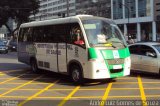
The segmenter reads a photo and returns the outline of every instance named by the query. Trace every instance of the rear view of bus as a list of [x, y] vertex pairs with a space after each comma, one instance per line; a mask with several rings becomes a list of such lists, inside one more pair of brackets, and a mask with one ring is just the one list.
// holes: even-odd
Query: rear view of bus
[[130, 53], [123, 35], [117, 26], [113, 21], [106, 19], [102, 18], [96, 19], [82, 19], [82, 21], [88, 40], [88, 46], [89, 44], [88, 53], [89, 64], [88, 68], [92, 68], [87, 70], [93, 70], [92, 73], [87, 72], [89, 73], [86, 75], [90, 75], [87, 77], [91, 77], [94, 79], [113, 78], [129, 75], [130, 73], [131, 60], [130, 59]]

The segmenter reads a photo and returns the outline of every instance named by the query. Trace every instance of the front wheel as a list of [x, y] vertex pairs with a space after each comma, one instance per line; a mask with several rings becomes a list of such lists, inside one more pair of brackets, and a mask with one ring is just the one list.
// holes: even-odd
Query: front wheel
[[31, 68], [34, 73], [39, 73], [39, 72], [36, 60], [34, 59], [32, 60], [31, 61]]
[[82, 71], [80, 67], [76, 65], [73, 65], [71, 69], [71, 71], [70, 75], [72, 79], [72, 81], [76, 84], [82, 84], [84, 80], [83, 78]]

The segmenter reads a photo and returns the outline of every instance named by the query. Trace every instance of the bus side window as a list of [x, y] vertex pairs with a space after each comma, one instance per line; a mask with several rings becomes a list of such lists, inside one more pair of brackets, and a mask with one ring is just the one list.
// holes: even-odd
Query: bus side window
[[39, 27], [36, 27], [34, 30], [34, 38], [33, 38], [35, 42], [39, 42], [39, 43], [43, 42], [44, 39], [42, 35], [43, 35], [43, 28]]
[[26, 28], [23, 35], [23, 42], [26, 42], [27, 40], [28, 32], [28, 28]]
[[28, 42], [32, 41], [32, 38], [33, 28], [25, 28], [25, 29], [22, 36], [23, 36], [22, 40], [23, 39], [22, 41], [24, 42]]
[[69, 25], [67, 24], [62, 24], [58, 25], [55, 25], [55, 37], [53, 38], [57, 39], [57, 42], [62, 43], [66, 43], [66, 40], [69, 33]]
[[20, 42], [24, 41], [23, 40], [24, 30], [26, 29], [22, 28], [21, 28], [19, 33], [18, 40]]
[[44, 29], [44, 36], [45, 42], [50, 43], [51, 43], [53, 39], [52, 36], [53, 38], [52, 31], [52, 27], [50, 26], [46, 26]]

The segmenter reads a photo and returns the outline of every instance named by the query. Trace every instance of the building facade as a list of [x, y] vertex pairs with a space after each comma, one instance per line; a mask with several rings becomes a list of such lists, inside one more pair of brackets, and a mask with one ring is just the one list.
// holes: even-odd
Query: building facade
[[86, 14], [91, 15], [104, 17], [109, 18], [111, 18], [111, 7], [110, 3], [111, 5], [111, 0], [76, 0], [76, 14]]
[[75, 5], [75, 0], [40, 0], [40, 6], [39, 13], [37, 13], [34, 17], [32, 14], [31, 19], [32, 20], [42, 20], [51, 19], [55, 18], [62, 17], [72, 16], [76, 14]]
[[159, 25], [160, 17], [160, 0], [111, 0], [111, 8], [112, 12], [111, 16], [113, 20], [117, 23], [122, 31], [125, 35], [132, 35], [132, 38], [136, 39], [136, 41], [160, 41], [160, 23]]

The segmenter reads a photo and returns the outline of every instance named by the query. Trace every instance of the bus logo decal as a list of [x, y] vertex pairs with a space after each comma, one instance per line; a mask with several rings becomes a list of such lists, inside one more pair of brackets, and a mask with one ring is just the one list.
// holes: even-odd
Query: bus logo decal
[[119, 58], [119, 55], [118, 50], [113, 50], [113, 57], [115, 58]]
[[75, 47], [75, 57], [79, 57], [78, 51], [78, 47]]

